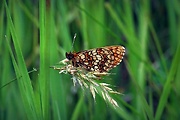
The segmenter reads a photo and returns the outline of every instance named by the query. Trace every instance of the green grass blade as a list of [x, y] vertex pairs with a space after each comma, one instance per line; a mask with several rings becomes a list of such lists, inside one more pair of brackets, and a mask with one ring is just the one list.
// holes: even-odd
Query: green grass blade
[[[132, 73], [132, 69], [128, 63], [126, 63], [127, 65], [127, 67], [133, 81], [134, 86], [135, 85], [137, 92], [136, 94], [138, 94], [140, 100], [139, 103], [140, 101], [143, 106], [142, 108], [144, 113], [142, 114], [146, 113], [149, 119], [151, 120], [155, 119], [153, 118], [153, 114], [145, 98], [143, 94], [144, 94], [141, 87], [140, 86], [136, 81], [137, 81], [135, 78], [135, 76], [133, 72]], [[138, 109], [137, 112], [139, 112]]]
[[49, 72], [50, 60], [49, 55], [50, 57], [50, 47], [49, 49], [50, 40], [46, 38], [46, 24], [49, 24], [47, 23], [46, 22], [46, 2], [44, 0], [40, 0], [39, 3], [39, 14], [40, 32], [40, 70], [39, 81], [40, 95], [43, 115], [43, 119], [48, 120], [50, 116], [49, 105], [50, 85], [50, 77]]
[[169, 75], [168, 73], [167, 79], [163, 88], [163, 91], [161, 96], [159, 102], [156, 113], [155, 118], [155, 120], [159, 120], [160, 119], [165, 106], [166, 106], [167, 100], [170, 94], [172, 88], [172, 84], [171, 84], [174, 80], [177, 73], [178, 66], [177, 65], [179, 64], [180, 58], [180, 42], [178, 42], [178, 47], [174, 56], [173, 59], [170, 70], [169, 71]]
[[[10, 28], [11, 34], [13, 39], [12, 39], [14, 44], [16, 56], [17, 62], [17, 64], [14, 57], [13, 56], [10, 46], [9, 47], [9, 51], [10, 51], [14, 66], [15, 70], [17, 76], [16, 76], [17, 78], [21, 76], [22, 76], [22, 78], [18, 80], [20, 90], [23, 102], [26, 109], [25, 110], [26, 114], [28, 119], [37, 119], [38, 117], [37, 113], [36, 112], [37, 110], [35, 106], [33, 90], [31, 83], [26, 66], [24, 60], [21, 49], [19, 44], [17, 35], [11, 18], [8, 7], [6, 3], [5, 1], [5, 3], [6, 11], [8, 19], [9, 25], [10, 23]], [[8, 45], [10, 45], [9, 42]]]

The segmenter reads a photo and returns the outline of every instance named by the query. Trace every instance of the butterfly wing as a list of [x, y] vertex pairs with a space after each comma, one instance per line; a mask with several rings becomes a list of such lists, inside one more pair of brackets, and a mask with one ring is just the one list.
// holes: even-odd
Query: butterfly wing
[[108, 46], [104, 47], [98, 48], [82, 51], [83, 52], [74, 53], [74, 58], [72, 60], [74, 66], [77, 67], [81, 67], [88, 71], [93, 71], [103, 73], [101, 72], [106, 72], [115, 67], [121, 62], [125, 53], [125, 48], [122, 46]]

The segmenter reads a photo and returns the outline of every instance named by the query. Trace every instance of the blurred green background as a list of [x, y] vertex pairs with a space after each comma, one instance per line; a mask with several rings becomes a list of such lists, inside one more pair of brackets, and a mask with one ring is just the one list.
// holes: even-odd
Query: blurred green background
[[[124, 119], [129, 120], [161, 120], [176, 120], [180, 119], [180, 111], [179, 107], [180, 103], [180, 44], [180, 0], [83, 0], [26, 0], [1, 0], [0, 3], [0, 120], [27, 120], [46, 120], [50, 119], [57, 120], [74, 120], [79, 119], [86, 120], [103, 120], [107, 119], [118, 120]], [[115, 74], [105, 77], [103, 81], [112, 84], [114, 89], [125, 95], [111, 95], [115, 99], [120, 107], [115, 108], [107, 102], [105, 102], [101, 96], [97, 95], [95, 101], [94, 100], [88, 89], [82, 90], [79, 86], [74, 87], [71, 76], [67, 74], [60, 74], [56, 71], [49, 68], [65, 58], [65, 52], [70, 52], [72, 44], [73, 37], [76, 32], [77, 34], [76, 40], [72, 51], [78, 51], [111, 45], [123, 45], [126, 49], [126, 53], [122, 63], [110, 72]], [[29, 73], [34, 68], [39, 70]]]

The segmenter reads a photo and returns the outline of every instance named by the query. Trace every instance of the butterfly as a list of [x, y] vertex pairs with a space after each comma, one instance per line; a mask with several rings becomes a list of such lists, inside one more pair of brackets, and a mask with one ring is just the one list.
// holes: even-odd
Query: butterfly
[[123, 46], [115, 45], [113, 46], [108, 46], [97, 48], [86, 50], [78, 52], [71, 52], [67, 53], [66, 51], [66, 58], [70, 61], [72, 62], [73, 67], [82, 68], [87, 71], [99, 73], [106, 73], [110, 70], [118, 65], [119, 65], [122, 60], [124, 55], [125, 55], [125, 48]]

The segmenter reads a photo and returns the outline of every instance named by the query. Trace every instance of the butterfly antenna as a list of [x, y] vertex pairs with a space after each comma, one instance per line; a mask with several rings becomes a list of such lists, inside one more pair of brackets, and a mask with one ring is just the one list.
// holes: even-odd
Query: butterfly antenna
[[73, 39], [73, 41], [72, 46], [70, 51], [72, 51], [74, 44], [76, 38], [76, 34], [75, 32]]

